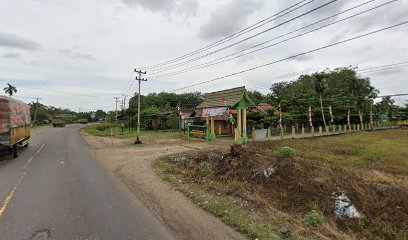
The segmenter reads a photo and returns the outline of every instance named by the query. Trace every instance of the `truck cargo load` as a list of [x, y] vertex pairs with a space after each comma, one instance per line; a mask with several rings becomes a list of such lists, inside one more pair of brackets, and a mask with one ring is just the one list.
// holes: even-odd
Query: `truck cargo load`
[[25, 103], [21, 101], [8, 97], [4, 96], [0, 96], [0, 149], [11, 149], [15, 158], [18, 154], [18, 145], [22, 145], [27, 146], [31, 133], [31, 125], [30, 110], [29, 106]]

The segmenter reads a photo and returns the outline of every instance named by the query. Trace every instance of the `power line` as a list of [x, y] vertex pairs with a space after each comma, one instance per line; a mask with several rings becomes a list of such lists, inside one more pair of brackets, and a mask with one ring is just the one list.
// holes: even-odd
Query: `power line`
[[390, 64], [379, 66], [362, 69], [359, 69], [359, 71], [371, 70], [374, 69], [386, 67], [395, 66], [395, 65], [408, 64], [408, 61], [404, 61], [406, 62], [402, 62]]
[[167, 66], [156, 68], [159, 70], [163, 69], [167, 70], [172, 68], [181, 66], [198, 60], [209, 56], [224, 50], [232, 47], [249, 40], [277, 28], [293, 21], [307, 15], [335, 2], [339, 0], [331, 0], [331, 1], [324, 4], [318, 6], [308, 11], [303, 13], [283, 22], [273, 26], [255, 34], [250, 36], [231, 44], [218, 49], [200, 56], [180, 63], [175, 64], [171, 64]]
[[[122, 95], [123, 95], [125, 90], [129, 84], [129, 83], [132, 79], [134, 74], [134, 71], [132, 71], [131, 75], [128, 80], [123, 90], [122, 91]], [[127, 92], [126, 93], [127, 95]]]
[[403, 65], [390, 67], [375, 69], [363, 71], [358, 71], [361, 73], [369, 73], [373, 72], [384, 71], [396, 69], [406, 67], [408, 67], [408, 63], [407, 65]]
[[[387, 66], [392, 66], [397, 65], [402, 63], [393, 63], [395, 64], [390, 64], [379, 66], [367, 68], [365, 69], [376, 69], [376, 71], [382, 71], [389, 70], [388, 68], [378, 69]], [[248, 89], [248, 90], [269, 89], [271, 88], [271, 84], [264, 84], [262, 85], [258, 85]], [[363, 69], [361, 70], [356, 70], [356, 72], [361, 73], [359, 72], [364, 70]], [[398, 67], [407, 67], [408, 65], [400, 66]], [[369, 71], [367, 71], [368, 74]], [[364, 72], [362, 73], [366, 73], [366, 72]]]
[[[181, 60], [193, 55], [197, 54], [214, 47], [219, 45], [234, 38], [239, 34], [240, 35], [254, 30], [256, 26], [263, 26], [263, 25], [272, 21], [276, 20], [277, 19], [273, 17], [275, 17], [293, 8], [302, 3], [307, 1], [308, 0], [303, 0], [301, 1], [296, 3], [279, 12], [260, 21], [243, 29], [224, 38], [208, 45], [199, 49], [193, 51], [176, 58], [157, 64], [149, 66], [143, 67], [143, 68], [147, 69], [151, 69], [155, 67], [166, 65], [173, 62]], [[316, 0], [310, 0], [310, 1], [294, 9], [295, 10], [306, 5], [315, 1]], [[274, 18], [273, 20], [270, 19]]]
[[330, 44], [317, 48], [304, 52], [297, 54], [284, 58], [271, 62], [253, 67], [240, 71], [230, 74], [219, 77], [209, 80], [194, 84], [193, 84], [180, 88], [170, 91], [172, 92], [200, 85], [218, 80], [237, 75], [247, 72], [251, 71], [268, 66], [281, 62], [301, 56], [322, 50], [328, 48], [348, 42], [354, 40], [358, 39], [384, 31], [393, 28], [404, 25], [408, 23], [408, 21], [406, 21], [387, 27], [383, 28], [367, 33], [363, 34], [350, 38]]
[[[374, 1], [376, 0], [371, 0], [353, 7], [343, 11], [337, 14], [330, 16], [308, 25], [279, 36], [261, 43], [239, 51], [208, 62], [191, 67], [178, 71], [174, 72], [150, 77], [155, 78], [163, 77], [172, 76], [201, 69], [229, 61], [238, 58], [272, 47], [291, 40], [314, 32], [333, 25], [358, 16], [374, 10], [396, 1], [398, 0], [393, 0], [377, 6], [347, 17], [325, 25], [303, 33], [297, 35], [269, 45], [254, 50], [240, 55], [236, 55], [242, 52], [255, 48], [282, 37], [304, 29], [311, 26], [335, 17], [344, 13], [352, 10], [370, 2]], [[228, 57], [232, 58], [224, 59]]]

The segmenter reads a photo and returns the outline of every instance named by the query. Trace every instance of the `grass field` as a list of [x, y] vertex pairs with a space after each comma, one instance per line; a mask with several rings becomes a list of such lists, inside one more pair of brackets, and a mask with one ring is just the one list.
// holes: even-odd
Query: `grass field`
[[[236, 145], [230, 152], [223, 149], [216, 151], [202, 151], [190, 152], [180, 156], [173, 156], [157, 160], [156, 166], [165, 181], [170, 183], [204, 209], [219, 217], [224, 221], [243, 233], [254, 239], [408, 239], [408, 129], [399, 129], [346, 134], [337, 136], [309, 139], [268, 142], [255, 142], [242, 147]], [[359, 219], [341, 218], [335, 216], [333, 193], [345, 193], [363, 217]], [[286, 158], [280, 154], [280, 149], [287, 146], [296, 150], [295, 156]], [[272, 171], [268, 178], [263, 171]]]
[[[114, 125], [108, 124], [93, 124], [95, 125], [91, 125], [84, 128], [85, 132], [94, 136], [111, 136], [112, 133], [116, 137], [120, 137], [124, 138], [129, 137], [135, 137], [137, 136], [136, 129], [133, 130], [133, 131], [126, 128], [122, 133], [120, 126], [117, 130], [117, 135], [115, 135], [116, 131], [115, 130]], [[140, 136], [147, 136], [168, 137], [179, 137], [180, 134], [183, 134], [176, 131], [151, 131], [141, 130], [140, 132]], [[111, 131], [112, 128], [112, 132]]]

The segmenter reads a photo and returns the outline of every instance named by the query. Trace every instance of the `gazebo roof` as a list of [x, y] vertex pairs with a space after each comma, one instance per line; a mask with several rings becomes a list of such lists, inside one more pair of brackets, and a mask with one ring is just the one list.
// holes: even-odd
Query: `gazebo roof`
[[246, 103], [247, 107], [250, 107], [255, 105], [249, 98], [246, 90], [244, 86], [239, 87], [210, 93], [207, 94], [204, 102], [198, 105], [196, 108], [201, 109], [205, 108], [224, 107], [226, 106], [235, 108], [241, 106], [242, 108], [242, 103]]

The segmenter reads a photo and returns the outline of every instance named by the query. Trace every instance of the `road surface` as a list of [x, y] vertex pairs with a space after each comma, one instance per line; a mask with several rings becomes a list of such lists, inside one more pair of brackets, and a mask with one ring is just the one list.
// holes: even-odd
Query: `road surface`
[[35, 130], [29, 148], [21, 149], [19, 158], [0, 162], [0, 240], [53, 239], [93, 240], [112, 239], [174, 239], [169, 232], [145, 206], [131, 194], [129, 190], [110, 173], [107, 173], [93, 156], [77, 132], [81, 126], [68, 126], [64, 128], [43, 128]]

